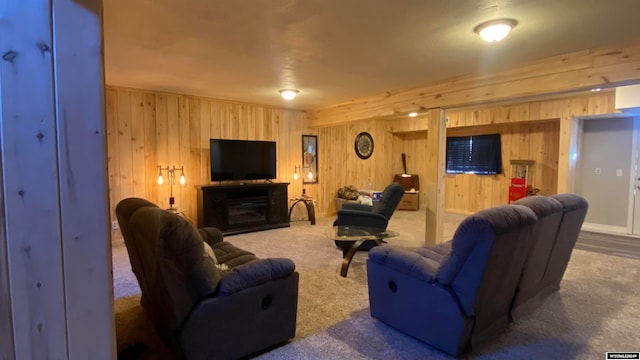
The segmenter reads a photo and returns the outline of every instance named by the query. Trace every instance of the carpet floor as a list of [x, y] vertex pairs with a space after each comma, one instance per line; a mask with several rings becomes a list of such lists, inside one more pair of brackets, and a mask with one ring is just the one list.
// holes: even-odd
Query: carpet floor
[[[289, 343], [254, 357], [261, 359], [429, 359], [451, 358], [445, 354], [395, 330], [369, 317], [366, 269], [366, 252], [360, 252], [353, 258], [347, 278], [340, 277], [341, 252], [328, 237], [333, 218], [317, 218], [317, 224], [312, 226], [306, 221], [292, 222], [292, 227], [225, 237], [234, 245], [252, 251], [259, 257], [289, 257], [294, 261], [300, 274], [298, 313], [296, 336]], [[640, 322], [640, 272], [638, 259], [575, 249], [559, 292], [552, 294], [537, 311], [524, 320], [512, 326], [501, 336], [467, 357], [481, 359], [544, 358], [595, 359], [604, 358], [607, 351], [640, 351], [640, 335], [636, 327]], [[129, 358], [138, 359], [171, 359], [170, 353], [158, 340], [139, 303], [140, 290], [130, 268], [124, 244], [114, 244], [113, 253], [117, 345], [120, 351], [137, 343], [144, 344], [140, 353]], [[389, 240], [388, 246], [419, 247], [424, 239], [424, 212], [396, 211], [388, 228], [399, 232], [400, 236]], [[462, 216], [446, 214], [444, 239], [450, 239]]]

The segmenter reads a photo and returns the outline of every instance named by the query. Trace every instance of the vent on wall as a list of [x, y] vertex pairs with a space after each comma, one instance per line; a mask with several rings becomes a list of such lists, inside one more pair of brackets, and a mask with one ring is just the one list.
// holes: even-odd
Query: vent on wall
[[626, 112], [640, 113], [640, 85], [633, 85], [629, 86], [617, 87], [615, 90], [615, 109]]

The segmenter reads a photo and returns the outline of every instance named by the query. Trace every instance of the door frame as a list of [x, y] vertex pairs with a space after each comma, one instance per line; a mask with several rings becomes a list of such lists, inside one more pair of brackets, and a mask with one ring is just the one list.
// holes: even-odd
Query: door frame
[[[576, 178], [582, 171], [582, 148], [584, 133], [584, 121], [626, 118], [630, 118], [634, 120], [634, 125], [632, 134], [633, 140], [631, 161], [628, 168], [628, 174], [631, 186], [629, 186], [629, 198], [633, 200], [628, 202], [626, 227], [612, 226], [604, 224], [583, 223], [583, 230], [607, 233], [626, 234], [632, 234], [633, 228], [633, 221], [635, 194], [634, 195], [635, 183], [635, 177], [640, 175], [640, 169], [636, 169], [636, 157], [640, 149], [638, 146], [638, 137], [640, 133], [639, 125], [640, 127], [640, 118], [639, 114], [621, 112], [617, 113], [582, 116], [574, 116], [572, 120], [575, 124], [576, 131], [572, 134], [572, 139], [571, 160], [576, 166], [570, 166], [570, 171], [569, 176], [570, 180], [570, 184], [569, 188], [571, 192], [576, 192]], [[639, 172], [637, 176], [635, 172]]]
[[640, 182], [640, 114], [633, 114], [633, 126], [632, 159], [631, 169], [630, 173], [631, 179], [631, 199], [634, 200], [630, 202], [628, 233], [634, 235], [640, 235], [640, 224], [637, 225], [637, 230], [635, 225], [636, 211], [640, 211], [640, 196], [636, 194], [637, 188], [637, 183]]

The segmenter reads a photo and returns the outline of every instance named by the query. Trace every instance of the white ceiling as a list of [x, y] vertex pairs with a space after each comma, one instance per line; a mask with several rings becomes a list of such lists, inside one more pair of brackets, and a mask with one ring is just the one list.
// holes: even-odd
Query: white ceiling
[[[491, 72], [538, 59], [589, 48], [640, 42], [640, 0], [104, 0], [105, 69], [107, 85], [111, 85], [195, 95], [308, 110], [388, 91], [417, 87], [453, 76]], [[482, 42], [472, 29], [479, 23], [501, 17], [515, 18], [519, 23], [504, 42], [491, 44]], [[295, 88], [301, 91], [293, 102], [282, 101], [277, 92], [280, 88]]]

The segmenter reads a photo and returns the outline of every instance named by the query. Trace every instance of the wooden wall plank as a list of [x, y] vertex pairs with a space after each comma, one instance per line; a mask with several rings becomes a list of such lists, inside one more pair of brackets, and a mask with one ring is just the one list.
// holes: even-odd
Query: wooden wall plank
[[[111, 247], [109, 242], [108, 203], [107, 170], [104, 106], [104, 89], [102, 39], [102, 1], [91, 1], [59, 0], [53, 7], [54, 26], [56, 101], [58, 132], [58, 158], [61, 224], [60, 229], [63, 258], [67, 347], [69, 359], [84, 358], [91, 359], [116, 357], [112, 278]], [[141, 125], [143, 118], [137, 118], [131, 133], [137, 137], [136, 145], [144, 146], [144, 129]], [[134, 175], [134, 181], [144, 189], [145, 175], [144, 171]], [[144, 153], [136, 147], [135, 153], [144, 162]], [[56, 358], [51, 354], [45, 354], [50, 358]], [[44, 301], [53, 301], [45, 297]], [[142, 109], [136, 104], [135, 109]]]
[[[169, 125], [168, 102], [169, 94], [156, 94], [156, 146], [155, 150], [156, 154], [157, 166], [161, 166], [163, 168], [170, 166], [169, 149], [169, 143], [168, 141], [170, 132]], [[164, 183], [160, 186], [156, 181], [157, 191], [157, 202], [155, 202], [160, 208], [167, 208], [169, 205], [169, 190], [167, 186], [167, 175], [165, 170], [162, 174], [163, 175]], [[139, 194], [138, 197], [147, 198], [148, 194]], [[111, 203], [111, 207], [115, 207], [116, 204]], [[127, 156], [123, 152], [122, 156]], [[155, 176], [157, 180], [158, 175]]]
[[3, 180], [0, 255], [2, 299], [0, 303], [0, 359], [27, 359], [116, 358], [115, 348], [110, 251], [108, 236], [107, 194], [105, 169], [107, 164], [103, 84], [101, 2], [60, 0], [53, 6], [50, 0], [35, 0], [20, 2], [1, 2], [0, 43], [4, 56], [0, 64], [0, 135]]
[[[191, 149], [192, 147], [189, 127], [191, 126], [189, 108], [188, 104], [189, 98], [181, 95], [178, 100], [177, 132], [172, 136], [177, 139], [178, 144], [175, 150], [178, 154], [178, 158], [170, 165], [179, 168], [191, 169]], [[194, 201], [188, 201], [185, 199], [192, 199], [196, 197], [196, 189], [192, 186], [187, 186], [187, 184], [180, 184], [181, 171], [174, 171], [174, 195], [176, 198], [176, 205], [173, 206], [184, 212], [187, 217], [191, 219], [197, 219], [197, 211]], [[192, 173], [191, 171], [187, 171], [186, 174]]]
[[155, 95], [147, 93], [142, 93], [143, 97], [144, 149], [144, 166], [146, 174], [144, 194], [145, 193], [148, 200], [158, 204], [158, 189], [157, 178], [159, 173], [157, 167], [159, 164], [156, 152], [157, 147], [156, 112], [156, 108]]
[[131, 112], [130, 119], [130, 131], [131, 153], [131, 164], [141, 164], [138, 166], [132, 167], [131, 172], [132, 193], [142, 193], [146, 191], [146, 180], [148, 175], [145, 166], [145, 144], [144, 103], [144, 94], [139, 92], [130, 92], [130, 108]]
[[[211, 118], [211, 103], [203, 99], [198, 99], [199, 102], [200, 114], [199, 118], [197, 119], [200, 123], [199, 130], [200, 128], [200, 137], [197, 149], [200, 153], [200, 162], [195, 166], [199, 173], [193, 172], [198, 176], [194, 179], [199, 179], [202, 181], [208, 181], [210, 178], [209, 145], [210, 136], [214, 136], [211, 130], [212, 123]], [[191, 182], [191, 185], [196, 185], [195, 183]]]
[[[120, 168], [119, 164], [120, 154], [120, 148], [118, 145], [118, 111], [117, 90], [112, 88], [106, 88], [105, 92], [106, 106], [105, 112], [106, 116], [107, 146], [108, 161], [107, 166], [108, 171], [109, 195], [109, 204], [115, 204], [122, 198], [120, 188]], [[111, 234], [111, 238], [116, 239], [120, 237], [120, 232], [116, 229], [112, 229]], [[111, 221], [117, 221], [114, 209], [115, 208], [111, 207], [110, 218]]]
[[[7, 245], [8, 241], [4, 231], [7, 227], [5, 220], [6, 210], [4, 204], [4, 193], [0, 192], [0, 225], [0, 229], [4, 230], [0, 232], [0, 319], [3, 319], [0, 322], [0, 359], [6, 360], [15, 359], [15, 354], [13, 330], [14, 324], [11, 306], [11, 292], [9, 272], [9, 255], [7, 251]], [[0, 189], [4, 189], [3, 177], [0, 175]], [[0, 155], [0, 168], [4, 169], [2, 158]], [[0, 96], [0, 108], [2, 108], [2, 96]], [[0, 150], [3, 143], [2, 138], [0, 138]], [[0, 115], [1, 120], [3, 115]]]
[[120, 195], [123, 198], [134, 196], [133, 177], [133, 162], [132, 153], [133, 153], [131, 137], [131, 117], [132, 113], [131, 108], [131, 91], [127, 90], [119, 90], [116, 94], [118, 105], [117, 103], [118, 141], [117, 139], [119, 154], [121, 155], [118, 160], [120, 181], [119, 185]]
[[[187, 128], [190, 146], [188, 150], [189, 152], [189, 158], [184, 164], [186, 174], [194, 174], [188, 176], [192, 178], [200, 178], [202, 175], [202, 167], [207, 168], [206, 164], [202, 163], [202, 154], [201, 136], [202, 132], [200, 118], [201, 114], [200, 103], [199, 99], [188, 99], [188, 105], [189, 107]], [[188, 181], [184, 186], [187, 197], [193, 197], [197, 196], [196, 189], [192, 181]], [[190, 203], [187, 217], [191, 219], [197, 219], [197, 208], [194, 203]]]
[[[57, 164], [55, 104], [54, 99], [54, 81], [52, 31], [54, 26], [49, 1], [32, 1], [19, 4], [11, 4], [12, 11], [3, 12], [9, 15], [0, 22], [0, 39], [5, 56], [10, 49], [16, 57], [10, 61], [0, 61], [0, 84], [2, 111], [2, 171], [4, 179], [3, 192], [6, 242], [7, 255], [9, 262], [10, 291], [13, 325], [13, 333], [0, 335], [13, 338], [13, 354], [15, 359], [69, 358], [67, 347], [67, 323], [64, 302], [64, 281], [60, 232], [59, 183]], [[7, 10], [8, 4], [2, 3], [2, 10]], [[5, 350], [0, 349], [4, 356]]]

